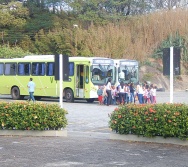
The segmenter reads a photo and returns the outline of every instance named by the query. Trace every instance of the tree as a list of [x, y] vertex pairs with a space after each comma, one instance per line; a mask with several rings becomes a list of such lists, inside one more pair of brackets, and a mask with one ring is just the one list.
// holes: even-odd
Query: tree
[[168, 9], [169, 10], [173, 8], [179, 7], [180, 5], [181, 0], [151, 0], [151, 4], [153, 5], [154, 9]]
[[86, 0], [88, 1], [82, 0], [74, 0], [68, 3], [72, 8], [72, 13], [73, 13], [78, 16], [81, 20], [90, 22], [91, 23], [107, 23], [104, 21], [114, 21], [119, 20], [122, 18], [124, 18], [129, 15], [142, 14], [147, 13], [145, 12], [150, 11], [151, 7], [149, 0]]
[[22, 34], [25, 24], [26, 26], [26, 20], [28, 17], [28, 10], [21, 5], [20, 3], [16, 2], [12, 2], [6, 5], [0, 5], [0, 29], [2, 36], [2, 40], [3, 44], [7, 43], [11, 45], [16, 45], [18, 41], [22, 39], [23, 35], [23, 32]]
[[21, 57], [25, 56], [32, 53], [25, 51], [19, 47], [16, 47], [12, 48], [7, 45], [3, 45], [5, 46], [0, 46], [0, 58], [8, 58], [17, 57]]

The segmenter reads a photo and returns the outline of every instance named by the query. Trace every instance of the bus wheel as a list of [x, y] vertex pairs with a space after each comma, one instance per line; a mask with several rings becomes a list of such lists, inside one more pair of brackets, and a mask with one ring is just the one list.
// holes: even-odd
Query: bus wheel
[[24, 98], [24, 96], [20, 96], [20, 91], [18, 87], [14, 87], [11, 89], [11, 93], [12, 99], [17, 100]]
[[89, 103], [93, 103], [95, 99], [93, 98], [85, 100]]
[[65, 98], [67, 102], [74, 102], [74, 98], [73, 91], [71, 89], [67, 89], [65, 93]]

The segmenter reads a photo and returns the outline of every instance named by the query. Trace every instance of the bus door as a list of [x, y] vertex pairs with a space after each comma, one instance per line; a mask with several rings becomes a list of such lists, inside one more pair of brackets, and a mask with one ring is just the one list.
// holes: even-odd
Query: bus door
[[76, 87], [75, 96], [77, 98], [84, 98], [84, 88], [85, 90], [84, 81], [85, 76], [84, 73], [84, 65], [77, 65], [76, 68], [76, 85], [75, 83]]

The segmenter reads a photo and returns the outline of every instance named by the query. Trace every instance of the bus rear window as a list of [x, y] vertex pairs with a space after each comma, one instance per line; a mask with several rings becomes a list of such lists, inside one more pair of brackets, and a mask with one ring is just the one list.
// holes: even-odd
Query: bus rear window
[[6, 63], [5, 66], [5, 75], [16, 75], [17, 65], [16, 63]]

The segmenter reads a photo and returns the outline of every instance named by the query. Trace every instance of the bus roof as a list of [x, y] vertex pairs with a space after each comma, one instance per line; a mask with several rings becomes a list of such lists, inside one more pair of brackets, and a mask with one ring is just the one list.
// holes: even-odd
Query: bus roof
[[[4, 59], [0, 59], [0, 62], [15, 62], [13, 61], [20, 62], [18, 61], [22, 62], [26, 62], [28, 59], [28, 62], [32, 62], [33, 60], [33, 62], [37, 61], [41, 60], [40, 61], [44, 60], [49, 61], [54, 61], [55, 55], [28, 55], [22, 58], [12, 58]], [[93, 63], [94, 64], [110, 64], [114, 63], [113, 60], [113, 59], [101, 57], [69, 57], [69, 61], [81, 61], [79, 62], [89, 61]]]
[[125, 59], [114, 59], [114, 63], [117, 65], [128, 65], [133, 66], [134, 65], [138, 66], [138, 61], [137, 60]]
[[29, 56], [25, 56], [24, 59], [35, 59], [33, 58], [38, 59], [54, 59], [54, 55], [27, 55]]

